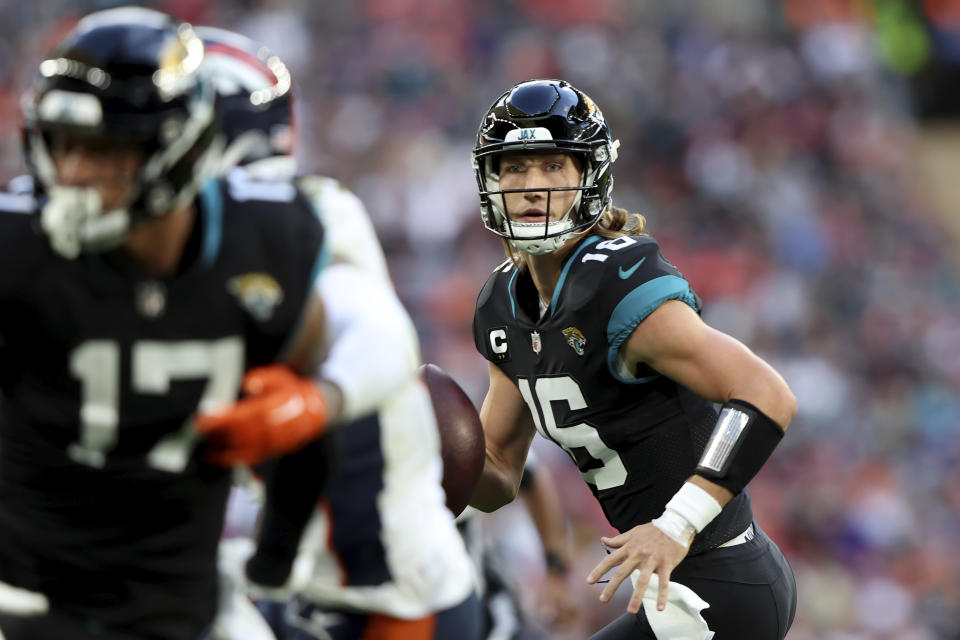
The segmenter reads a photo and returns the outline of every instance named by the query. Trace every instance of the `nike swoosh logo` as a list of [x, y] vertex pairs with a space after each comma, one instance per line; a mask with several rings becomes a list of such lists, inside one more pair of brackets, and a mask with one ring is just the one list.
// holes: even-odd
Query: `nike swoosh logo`
[[631, 277], [635, 271], [639, 268], [641, 264], [645, 261], [646, 257], [645, 257], [640, 260], [637, 263], [627, 270], [624, 270], [623, 267], [620, 267], [618, 272], [620, 279], [627, 279]]

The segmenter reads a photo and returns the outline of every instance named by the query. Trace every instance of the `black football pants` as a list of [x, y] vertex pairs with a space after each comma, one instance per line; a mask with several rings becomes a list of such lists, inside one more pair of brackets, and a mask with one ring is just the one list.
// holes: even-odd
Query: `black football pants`
[[[729, 547], [719, 547], [684, 560], [671, 575], [671, 581], [686, 585], [710, 605], [700, 613], [711, 630], [715, 632], [714, 640], [783, 640], [795, 616], [797, 600], [796, 584], [792, 570], [783, 554], [773, 541], [754, 523], [755, 538], [744, 543]], [[656, 640], [642, 607], [639, 613], [622, 616], [593, 635], [589, 640]]]

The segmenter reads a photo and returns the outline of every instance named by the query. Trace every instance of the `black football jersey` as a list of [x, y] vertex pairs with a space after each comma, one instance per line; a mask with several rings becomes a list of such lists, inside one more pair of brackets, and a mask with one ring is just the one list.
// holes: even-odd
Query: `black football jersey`
[[216, 550], [231, 473], [202, 463], [190, 416], [234, 402], [245, 370], [276, 361], [294, 333], [324, 256], [322, 227], [305, 198], [289, 183], [256, 182], [237, 171], [224, 180], [209, 182], [198, 197], [198, 217], [180, 269], [172, 276], [158, 281], [117, 263], [115, 257], [87, 253], [72, 261], [54, 254], [38, 229], [39, 215], [31, 196], [0, 195], [0, 441], [0, 579], [45, 592], [58, 605], [121, 627], [134, 628], [144, 637], [195, 638], [213, 615], [216, 598]]
[[[667, 501], [692, 474], [716, 422], [716, 411], [710, 402], [644, 365], [628, 372], [618, 355], [620, 347], [642, 320], [667, 300], [681, 300], [700, 312], [700, 302], [676, 267], [665, 259], [653, 237], [627, 236], [611, 240], [594, 235], [585, 238], [565, 261], [549, 307], [540, 318], [539, 297], [527, 271], [519, 272], [508, 260], [493, 272], [479, 295], [474, 323], [476, 348], [515, 382], [532, 414], [538, 432], [566, 449], [601, 505], [610, 523], [622, 532], [660, 516]], [[694, 539], [691, 554], [714, 547], [740, 534], [753, 520], [746, 492], [734, 498], [717, 518]]]

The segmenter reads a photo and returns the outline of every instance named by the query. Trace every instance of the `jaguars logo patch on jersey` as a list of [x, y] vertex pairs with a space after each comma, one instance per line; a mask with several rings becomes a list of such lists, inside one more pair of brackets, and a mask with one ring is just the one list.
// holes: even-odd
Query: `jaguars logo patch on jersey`
[[269, 320], [278, 304], [283, 301], [283, 292], [277, 280], [271, 275], [264, 273], [247, 273], [231, 278], [228, 282], [227, 287], [229, 292], [238, 298], [241, 305], [257, 320], [263, 322]]
[[567, 343], [578, 355], [583, 356], [586, 342], [586, 339], [583, 333], [577, 328], [572, 326], [566, 328], [562, 331]]

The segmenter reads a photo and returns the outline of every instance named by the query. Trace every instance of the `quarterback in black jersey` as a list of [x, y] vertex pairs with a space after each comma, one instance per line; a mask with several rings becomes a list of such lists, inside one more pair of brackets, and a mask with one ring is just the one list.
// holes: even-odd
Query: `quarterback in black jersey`
[[535, 431], [567, 450], [619, 535], [602, 539], [610, 553], [586, 578], [593, 584], [613, 570], [599, 600], [606, 602], [625, 579], [632, 578], [635, 588], [625, 615], [597, 633], [594, 638], [732, 638], [783, 639], [792, 621], [797, 600], [794, 576], [782, 554], [753, 519], [746, 485], [773, 451], [796, 410], [796, 401], [784, 381], [769, 365], [736, 340], [706, 325], [699, 316], [701, 303], [679, 271], [663, 255], [654, 239], [643, 234], [643, 218], [613, 206], [610, 199], [617, 148], [604, 117], [590, 98], [563, 80], [534, 80], [518, 84], [498, 98], [482, 120], [473, 157], [485, 226], [503, 238], [509, 259], [494, 271], [479, 295], [474, 323], [475, 346], [489, 361], [490, 386], [481, 410], [488, 452], [484, 471], [471, 505], [489, 512], [515, 498], [528, 448]]
[[337, 387], [300, 376], [315, 371], [324, 337], [324, 310], [313, 284], [324, 263], [324, 231], [305, 196], [290, 183], [254, 181], [237, 172], [222, 181], [209, 180], [221, 146], [211, 87], [198, 71], [204, 47], [189, 25], [148, 9], [122, 8], [86, 16], [41, 65], [24, 111], [25, 141], [36, 192], [0, 195], [0, 386], [0, 637], [16, 640], [165, 638], [199, 640], [211, 626], [217, 603], [216, 551], [233, 464], [254, 464], [288, 452], [308, 450], [340, 409]]

